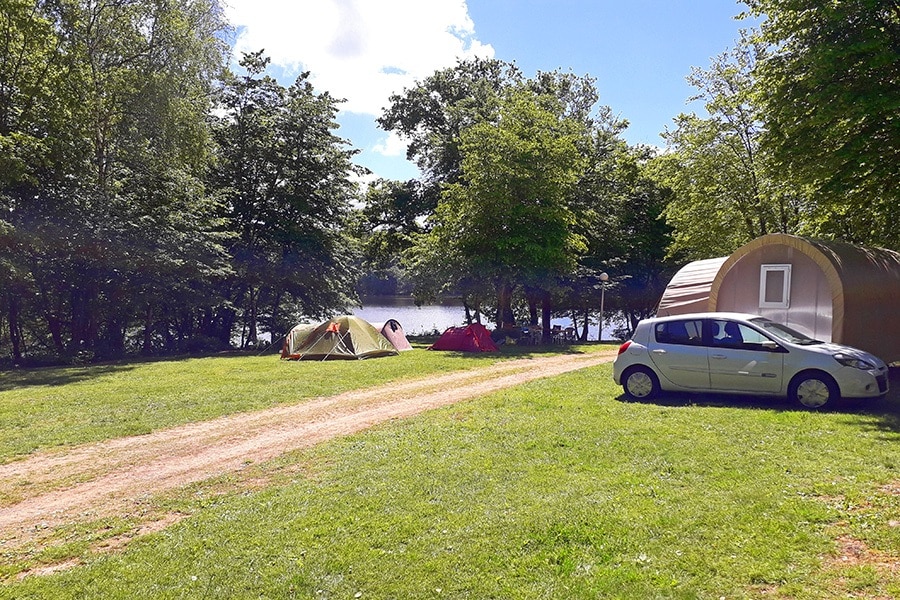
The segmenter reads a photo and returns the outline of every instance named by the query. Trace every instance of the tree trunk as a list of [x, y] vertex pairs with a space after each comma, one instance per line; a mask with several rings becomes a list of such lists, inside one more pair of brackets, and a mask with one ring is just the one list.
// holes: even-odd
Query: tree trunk
[[507, 282], [504, 282], [499, 285], [498, 296], [497, 327], [501, 329], [514, 327], [515, 321], [512, 309], [512, 285]]
[[529, 320], [528, 325], [531, 327], [535, 327], [538, 323], [538, 305], [540, 301], [542, 293], [542, 290], [532, 287], [525, 287], [525, 296], [528, 307], [529, 315]]
[[62, 323], [59, 317], [52, 312], [47, 311], [46, 318], [48, 327], [54, 347], [58, 354], [62, 354], [64, 350], [64, 345], [62, 331]]
[[20, 365], [22, 361], [22, 339], [18, 316], [19, 316], [18, 300], [11, 294], [7, 294], [8, 302], [8, 323], [13, 356], [13, 361], [14, 365]]
[[465, 320], [467, 325], [472, 324], [473, 322], [473, 318], [470, 309], [469, 303], [463, 297], [463, 305], [465, 313]]
[[552, 307], [550, 293], [545, 293], [542, 299], [542, 304], [541, 309], [542, 313], [541, 317], [542, 321], [542, 343], [547, 344], [551, 343], [551, 322]]
[[97, 286], [91, 275], [87, 274], [79, 286], [73, 289], [70, 294], [71, 304], [71, 340], [73, 350], [92, 349], [96, 346], [97, 334], [97, 299], [98, 295]]
[[144, 327], [142, 349], [142, 354], [149, 355], [152, 350], [152, 342], [153, 312], [153, 308], [152, 304], [148, 303], [144, 316]]

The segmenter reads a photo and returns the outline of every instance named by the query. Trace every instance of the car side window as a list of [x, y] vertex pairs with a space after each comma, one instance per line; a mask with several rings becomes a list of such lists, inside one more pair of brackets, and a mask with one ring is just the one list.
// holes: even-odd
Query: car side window
[[750, 350], [767, 350], [763, 346], [763, 342], [770, 341], [770, 339], [754, 329], [743, 324], [731, 321], [717, 320], [713, 320], [711, 329], [713, 346], [741, 349]]
[[655, 336], [658, 343], [686, 345], [702, 345], [702, 320], [677, 320], [657, 323], [655, 327]]

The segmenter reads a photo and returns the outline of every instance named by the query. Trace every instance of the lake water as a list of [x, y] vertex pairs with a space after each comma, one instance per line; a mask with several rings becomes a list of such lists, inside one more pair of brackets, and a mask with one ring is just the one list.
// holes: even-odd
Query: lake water
[[414, 300], [410, 297], [370, 297], [361, 299], [363, 306], [352, 313], [371, 323], [376, 324], [383, 323], [390, 319], [398, 320], [407, 335], [417, 335], [430, 334], [436, 331], [440, 333], [449, 327], [465, 324], [465, 313], [461, 301], [457, 299], [447, 299], [435, 304], [416, 306]]
[[[408, 335], [430, 334], [436, 331], [439, 333], [452, 326], [460, 326], [465, 324], [465, 312], [460, 299], [445, 299], [435, 304], [416, 306], [411, 297], [380, 296], [361, 299], [363, 306], [352, 313], [374, 324], [379, 324], [393, 318], [398, 321]], [[594, 323], [589, 326], [588, 340], [593, 341], [598, 339], [598, 325]], [[551, 321], [551, 325], [559, 325], [564, 328], [572, 325], [571, 319], [557, 318]], [[604, 340], [612, 339], [610, 323], [604, 323]], [[493, 329], [493, 324], [486, 323], [489, 329]]]

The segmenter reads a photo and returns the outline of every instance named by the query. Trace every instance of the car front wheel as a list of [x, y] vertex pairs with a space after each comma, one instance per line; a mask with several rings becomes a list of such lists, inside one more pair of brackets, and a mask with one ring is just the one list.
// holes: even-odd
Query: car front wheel
[[831, 402], [835, 401], [839, 396], [838, 386], [830, 376], [824, 373], [813, 372], [798, 375], [790, 384], [788, 392], [789, 398], [808, 408], [820, 408]]
[[623, 389], [627, 397], [638, 400], [645, 399], [651, 399], [659, 395], [660, 387], [658, 379], [654, 372], [648, 368], [641, 366], [636, 367], [632, 367], [624, 374], [623, 381]]

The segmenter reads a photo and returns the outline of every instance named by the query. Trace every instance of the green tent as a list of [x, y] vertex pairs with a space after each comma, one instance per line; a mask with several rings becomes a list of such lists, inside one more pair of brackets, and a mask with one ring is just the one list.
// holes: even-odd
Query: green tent
[[316, 326], [301, 324], [296, 327], [286, 336], [281, 355], [282, 359], [308, 360], [345, 359], [361, 359], [395, 355], [399, 353], [390, 342], [368, 322], [358, 317], [350, 315], [337, 317], [323, 322]]

